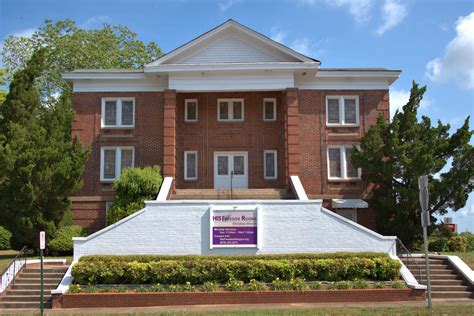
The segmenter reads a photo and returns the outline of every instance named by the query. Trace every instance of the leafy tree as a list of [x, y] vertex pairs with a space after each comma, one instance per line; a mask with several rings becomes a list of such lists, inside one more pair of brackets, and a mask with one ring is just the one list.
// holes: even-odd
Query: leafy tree
[[155, 199], [158, 193], [162, 183], [162, 178], [159, 165], [142, 168], [128, 168], [124, 170], [119, 178], [114, 182], [113, 187], [116, 194], [115, 199], [111, 208], [108, 213], [107, 221], [110, 224], [114, 223], [126, 217], [143, 208], [145, 205], [144, 201], [147, 200]]
[[380, 117], [377, 122], [360, 141], [360, 149], [353, 147], [351, 160], [355, 167], [361, 167], [363, 171], [362, 180], [376, 184], [373, 193], [372, 204], [376, 210], [376, 218], [377, 228], [380, 233], [398, 236], [406, 245], [411, 246], [422, 237], [417, 177], [425, 174], [429, 175], [430, 204], [429, 209], [434, 224], [434, 215], [444, 215], [450, 209], [455, 211], [463, 207], [474, 186], [474, 149], [469, 143], [473, 132], [469, 127], [469, 116], [461, 127], [451, 134], [449, 124], [443, 125], [440, 120], [433, 126], [429, 117], [423, 116], [420, 122], [417, 118], [417, 111], [426, 89], [413, 83], [409, 100], [403, 108], [403, 112], [396, 112], [391, 123]]
[[13, 233], [12, 243], [15, 248], [24, 245], [33, 246], [37, 238], [37, 234], [40, 229], [45, 229], [49, 237], [53, 235], [65, 212], [70, 206], [69, 195], [81, 185], [80, 177], [89, 152], [83, 149], [78, 140], [72, 138], [71, 124], [74, 114], [71, 108], [71, 98], [67, 91], [53, 104], [44, 107], [35, 85], [35, 79], [43, 74], [47, 49], [39, 49], [32, 57], [25, 67], [15, 74], [5, 101], [0, 108], [0, 224]]
[[[4, 86], [6, 83], [6, 81], [4, 77], [6, 74], [5, 70], [0, 68], [0, 86]], [[7, 92], [6, 90], [0, 89], [0, 106], [5, 100], [5, 99]]]
[[104, 23], [103, 28], [87, 30], [77, 27], [74, 21], [67, 19], [54, 23], [50, 20], [45, 20], [45, 25], [37, 30], [30, 38], [10, 36], [5, 40], [2, 52], [2, 58], [4, 66], [10, 79], [16, 71], [25, 67], [33, 52], [43, 47], [49, 48], [45, 55], [45, 71], [37, 81], [37, 87], [44, 99], [50, 98], [57, 93], [69, 88], [61, 78], [61, 73], [78, 69], [139, 68], [162, 55], [161, 49], [153, 42], [146, 44], [137, 39], [137, 35], [125, 26], [112, 26]]

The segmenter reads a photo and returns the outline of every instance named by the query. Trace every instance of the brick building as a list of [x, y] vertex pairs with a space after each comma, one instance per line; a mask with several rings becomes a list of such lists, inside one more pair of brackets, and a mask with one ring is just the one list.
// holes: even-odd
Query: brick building
[[375, 218], [370, 206], [370, 185], [361, 181], [361, 171], [352, 167], [349, 160], [350, 149], [381, 115], [389, 119], [389, 85], [398, 78], [400, 71], [383, 69], [326, 69], [321, 67], [321, 62], [301, 54], [232, 20], [230, 20], [137, 70], [78, 70], [62, 75], [73, 86], [73, 105], [76, 115], [73, 125], [73, 133], [92, 150], [83, 175], [84, 187], [72, 197], [73, 218], [76, 223], [94, 231], [106, 226], [106, 211], [114, 197], [112, 185], [123, 169], [130, 166], [160, 165], [164, 176], [174, 178], [175, 198], [201, 190], [212, 197], [223, 197], [230, 189], [251, 191], [264, 197], [272, 188], [291, 195], [290, 176], [298, 176], [309, 198], [323, 200], [323, 205], [341, 215], [372, 229], [375, 225]]

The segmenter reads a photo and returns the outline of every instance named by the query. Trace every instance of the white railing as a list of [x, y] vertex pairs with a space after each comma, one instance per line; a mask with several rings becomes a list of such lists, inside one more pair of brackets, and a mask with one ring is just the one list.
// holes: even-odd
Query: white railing
[[163, 201], [168, 200], [172, 192], [173, 184], [173, 177], [165, 177], [157, 197], [156, 200], [157, 201]]
[[9, 266], [8, 266], [0, 277], [0, 294], [4, 292], [16, 276], [26, 263], [26, 256], [27, 258], [26, 249], [26, 245], [17, 255], [12, 261]]
[[299, 176], [290, 176], [290, 182], [293, 190], [297, 199], [300, 200], [308, 200], [308, 199], [307, 195], [299, 178]]

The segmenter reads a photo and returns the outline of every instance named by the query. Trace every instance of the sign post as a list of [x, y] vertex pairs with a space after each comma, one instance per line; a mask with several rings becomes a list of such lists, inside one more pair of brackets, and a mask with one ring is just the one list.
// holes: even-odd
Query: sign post
[[421, 220], [423, 229], [424, 247], [425, 258], [426, 274], [427, 283], [428, 299], [428, 308], [432, 308], [431, 286], [430, 281], [430, 271], [428, 251], [428, 243], [427, 228], [430, 224], [430, 215], [428, 211], [429, 201], [428, 181], [428, 177], [425, 175], [418, 178], [419, 193], [419, 197], [421, 208]]
[[45, 233], [44, 231], [40, 231], [40, 307], [41, 315], [45, 314], [44, 313], [44, 308], [43, 287], [43, 251], [45, 248]]

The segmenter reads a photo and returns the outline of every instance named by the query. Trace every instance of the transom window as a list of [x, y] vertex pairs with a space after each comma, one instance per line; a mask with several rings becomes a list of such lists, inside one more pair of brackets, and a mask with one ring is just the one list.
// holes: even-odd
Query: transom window
[[275, 121], [276, 119], [276, 99], [274, 98], [265, 98], [263, 102], [264, 103], [263, 112], [263, 120], [266, 121]]
[[184, 156], [184, 170], [185, 168], [184, 176], [185, 180], [196, 180], [197, 178], [197, 151], [185, 151]]
[[101, 147], [101, 154], [100, 177], [101, 181], [113, 181], [120, 176], [123, 170], [129, 167], [133, 167], [134, 163], [134, 147]]
[[277, 151], [275, 150], [265, 150], [264, 153], [264, 178], [267, 179], [277, 179]]
[[359, 125], [359, 107], [358, 96], [326, 96], [326, 121], [327, 125]]
[[360, 179], [361, 175], [361, 169], [353, 166], [350, 160], [350, 156], [352, 148], [352, 145], [345, 145], [341, 146], [328, 146], [328, 167], [329, 179]]
[[117, 128], [127, 128], [134, 127], [134, 122], [135, 98], [102, 98], [102, 115], [101, 124], [102, 128], [116, 127]]
[[189, 99], [185, 100], [185, 121], [188, 122], [197, 122], [198, 120], [198, 103], [197, 99]]
[[243, 99], [218, 99], [218, 121], [244, 121], [244, 103]]

